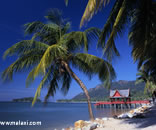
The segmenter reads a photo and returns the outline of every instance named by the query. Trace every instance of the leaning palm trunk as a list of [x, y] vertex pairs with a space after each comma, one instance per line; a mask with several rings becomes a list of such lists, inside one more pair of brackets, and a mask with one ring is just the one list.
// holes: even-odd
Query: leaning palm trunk
[[93, 122], [94, 118], [92, 110], [90, 97], [88, 91], [86, 87], [83, 83], [78, 77], [70, 68], [68, 64], [64, 61], [62, 61], [62, 65], [63, 64], [65, 68], [68, 72], [73, 78], [74, 80], [75, 78], [75, 80], [80, 86], [84, 92], [87, 98], [88, 108], [89, 113], [90, 117], [90, 121], [91, 119]]

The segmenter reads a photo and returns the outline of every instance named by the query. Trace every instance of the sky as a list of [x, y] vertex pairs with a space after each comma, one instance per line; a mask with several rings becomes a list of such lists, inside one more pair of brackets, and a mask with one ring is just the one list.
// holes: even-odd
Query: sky
[[[23, 25], [26, 23], [39, 20], [44, 22], [45, 21], [44, 17], [47, 11], [52, 8], [56, 8], [61, 9], [63, 13], [63, 17], [68, 19], [72, 24], [72, 30], [76, 31], [80, 30], [79, 27], [80, 20], [85, 9], [88, 0], [69, 0], [69, 4], [66, 8], [64, 0], [11, 0], [6, 0], [1, 2], [0, 7], [0, 75], [15, 59], [15, 57], [10, 57], [5, 60], [3, 60], [2, 56], [5, 50], [21, 40], [28, 39], [24, 36]], [[137, 65], [133, 63], [133, 60], [131, 56], [131, 48], [128, 44], [128, 27], [126, 27], [125, 31], [122, 37], [116, 39], [116, 44], [121, 56], [113, 61], [113, 66], [115, 69], [117, 76], [116, 80], [135, 80], [137, 71]], [[20, 73], [14, 75], [13, 81], [5, 83], [0, 79], [0, 101], [9, 101], [15, 98], [30, 97], [34, 96], [36, 89], [40, 82], [40, 78], [36, 79], [33, 85], [26, 89], [25, 82], [28, 72]], [[83, 27], [82, 30], [91, 27], [95, 27], [102, 28], [108, 16], [113, 3], [111, 3], [94, 16], [88, 24]], [[49, 100], [54, 101], [58, 99], [69, 99], [82, 91], [77, 83], [73, 79], [69, 92], [65, 97], [59, 90], [54, 97]], [[96, 75], [90, 80], [81, 72], [75, 69], [73, 70], [80, 78], [88, 88], [92, 88], [101, 83], [101, 82]], [[94, 42], [90, 48], [89, 53], [101, 57], [101, 51], [96, 49], [96, 42]], [[41, 94], [41, 99], [43, 99], [48, 89], [44, 88]]]

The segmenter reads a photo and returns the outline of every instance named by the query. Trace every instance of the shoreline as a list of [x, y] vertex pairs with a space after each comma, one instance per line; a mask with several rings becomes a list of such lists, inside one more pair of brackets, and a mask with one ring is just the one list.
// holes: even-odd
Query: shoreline
[[[92, 130], [156, 130], [156, 105], [155, 105], [148, 109], [146, 109], [142, 114], [145, 116], [141, 117], [126, 118], [122, 119], [108, 118], [96, 118], [95, 121], [91, 122], [92, 121], [84, 121], [80, 120], [76, 122], [75, 123], [75, 127], [70, 127], [62, 130], [77, 130], [81, 129], [84, 130], [88, 130], [92, 127], [96, 127]], [[138, 107], [137, 109], [139, 109]]]

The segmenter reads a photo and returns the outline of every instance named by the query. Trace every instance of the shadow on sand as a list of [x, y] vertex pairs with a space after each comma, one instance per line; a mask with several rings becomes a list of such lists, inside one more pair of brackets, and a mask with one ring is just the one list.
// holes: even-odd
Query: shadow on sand
[[144, 118], [140, 118], [126, 119], [125, 122], [130, 124], [134, 124], [137, 125], [137, 128], [145, 128], [151, 126], [156, 125], [156, 105], [153, 107], [152, 107], [150, 111], [146, 113]]

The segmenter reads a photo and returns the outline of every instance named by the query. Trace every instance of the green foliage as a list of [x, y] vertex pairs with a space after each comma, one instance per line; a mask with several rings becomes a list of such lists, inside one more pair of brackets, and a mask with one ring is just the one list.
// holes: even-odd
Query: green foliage
[[93, 55], [82, 53], [77, 53], [74, 57], [72, 61], [73, 65], [77, 66], [82, 72], [84, 72], [90, 77], [94, 74], [98, 74], [99, 77], [102, 82], [106, 81], [105, 82], [105, 86], [109, 87], [110, 83], [111, 83], [112, 79], [115, 79], [115, 72], [112, 66], [106, 61]]
[[83, 47], [85, 51], [88, 51], [89, 47], [89, 44], [87, 43], [91, 43], [92, 40], [98, 39], [99, 36], [101, 32], [100, 29], [92, 27], [88, 29], [86, 29], [86, 30], [82, 32], [83, 31], [74, 31], [64, 35], [61, 40], [60, 43], [61, 45], [65, 46], [68, 50], [69, 51], [73, 51], [77, 50], [78, 51]]
[[[32, 102], [33, 101], [33, 97], [27, 97], [25, 98], [14, 99], [11, 101], [16, 102]], [[41, 102], [41, 100], [39, 99], [37, 99], [36, 102]]]
[[32, 51], [36, 52], [35, 51], [34, 49], [41, 51], [41, 52], [46, 50], [48, 47], [49, 46], [41, 42], [29, 40], [24, 40], [22, 41], [21, 41], [15, 44], [4, 52], [3, 58], [5, 59], [7, 56], [12, 56], [16, 54], [17, 56], [21, 56], [27, 54], [28, 54]]
[[143, 82], [145, 83], [144, 93], [148, 93], [152, 94], [155, 90], [156, 88], [156, 84], [154, 78], [153, 80], [153, 76], [149, 75], [149, 73], [148, 73], [144, 70], [139, 70], [139, 73], [136, 75], [138, 76], [136, 82], [137, 84]]
[[45, 17], [47, 20], [59, 26], [59, 28], [63, 26], [64, 26], [65, 22], [65, 19], [63, 19], [62, 14], [62, 13], [59, 9], [55, 8], [54, 9], [50, 9]]
[[40, 97], [41, 90], [43, 86], [47, 83], [47, 81], [50, 76], [52, 69], [51, 67], [43, 78], [38, 87], [35, 94], [34, 98], [32, 102], [32, 105], [34, 105], [38, 97]]
[[[155, 19], [156, 11], [156, 1], [154, 0], [116, 0], [107, 20], [105, 24], [99, 39], [98, 46], [98, 47], [102, 47], [104, 52], [104, 56], [111, 62], [114, 56], [119, 56], [119, 53], [115, 44], [115, 40], [118, 36], [122, 36], [123, 32], [124, 30], [125, 32], [125, 25], [126, 27], [128, 23], [129, 24], [128, 29], [129, 27], [129, 42], [132, 47], [132, 54], [134, 61], [138, 63], [138, 70], [142, 70], [148, 75], [140, 75], [140, 76], [137, 80], [137, 82], [145, 82], [145, 92], [148, 91], [154, 91], [156, 88], [155, 89], [156, 83], [156, 64], [155, 66], [156, 58], [156, 52], [155, 54], [156, 46], [155, 44], [156, 40], [156, 17]], [[103, 3], [110, 2], [106, 0], [89, 0], [82, 18], [81, 21], [80, 26], [81, 26], [86, 22], [88, 22], [97, 11], [101, 9]]]
[[68, 4], [68, 0], [65, 0], [66, 7]]
[[[3, 73], [3, 79], [7, 79], [11, 80], [14, 73], [21, 71], [25, 69], [31, 69], [26, 81], [27, 88], [34, 81], [37, 76], [41, 76], [42, 79], [36, 91], [34, 99], [32, 103], [33, 106], [36, 100], [40, 96], [41, 90], [45, 86], [49, 89], [44, 101], [48, 101], [49, 96], [54, 96], [57, 90], [57, 89], [61, 89], [62, 93], [66, 95], [70, 87], [71, 80], [71, 76], [69, 70], [65, 67], [64, 63], [68, 64], [68, 66], [72, 63], [76, 67], [77, 67], [86, 74], [90, 76], [94, 74], [98, 74], [100, 79], [104, 82], [108, 84], [115, 78], [115, 72], [112, 66], [106, 61], [102, 59], [92, 55], [83, 53], [79, 53], [77, 52], [83, 48], [88, 51], [90, 41], [99, 37], [101, 31], [96, 28], [90, 28], [84, 31], [79, 31], [69, 32], [70, 27], [70, 23], [63, 19], [61, 15], [62, 14], [59, 10], [55, 9], [49, 11], [48, 15], [45, 18], [49, 21], [46, 24], [39, 21], [37, 21], [25, 24], [25, 33], [32, 35], [31, 40], [24, 40], [19, 42], [15, 44], [7, 50], [4, 54], [4, 58], [8, 56], [12, 56], [16, 54], [18, 58], [15, 62], [8, 67]], [[62, 87], [60, 88], [60, 83], [62, 83]]]
[[129, 17], [132, 10], [132, 8], [134, 4], [134, 0], [128, 1], [130, 0], [119, 0], [115, 2], [113, 7], [107, 20], [102, 31], [99, 41], [98, 45], [104, 48], [104, 56], [106, 56], [110, 61], [112, 60], [114, 56], [120, 56], [120, 55], [115, 44], [115, 40], [118, 36], [122, 36], [124, 32], [125, 26], [128, 22], [129, 24]]
[[[104, 53], [108, 59], [112, 59], [112, 55], [117, 54], [115, 55], [119, 56], [119, 53], [117, 49], [116, 48], [114, 40], [117, 35], [117, 32], [120, 32], [119, 29], [121, 30], [121, 26], [122, 26], [124, 25], [120, 25], [120, 27], [118, 27], [119, 25], [117, 27], [117, 24], [119, 24], [119, 22], [117, 22], [116, 17], [118, 16], [119, 18], [118, 13], [122, 4], [122, 2], [123, 1], [119, 0], [115, 2], [113, 9], [112, 9], [110, 14], [105, 24], [99, 39], [98, 46], [102, 47], [103, 49], [106, 45], [106, 48], [104, 49]], [[106, 39], [108, 36], [109, 38], [109, 39], [107, 42]], [[113, 49], [109, 49], [109, 47], [111, 48]], [[122, 15], [121, 13], [120, 15]], [[116, 24], [115, 23], [116, 20]], [[112, 31], [113, 30], [115, 31]]]
[[81, 28], [85, 23], [86, 22], [87, 22], [92, 18], [95, 13], [97, 13], [98, 10], [102, 8], [103, 4], [104, 6], [110, 2], [110, 0], [89, 0], [83, 15], [81, 19], [80, 26]]
[[[115, 40], [118, 36], [122, 36], [123, 32], [125, 32], [125, 27], [129, 24], [128, 29], [129, 27], [129, 42], [132, 47], [132, 54], [134, 61], [138, 61], [138, 68], [140, 69], [141, 66], [145, 63], [146, 63], [146, 67], [150, 65], [149, 69], [154, 67], [154, 69], [156, 68], [153, 64], [151, 68], [151, 62], [155, 62], [155, 49], [156, 33], [155, 29], [156, 25], [156, 17], [155, 19], [156, 11], [156, 1], [154, 0], [117, 0], [113, 3], [114, 5], [105, 24], [100, 37], [99, 40], [98, 46], [102, 47], [104, 50], [104, 56], [106, 56], [110, 61], [112, 60], [114, 56], [119, 56], [119, 53], [115, 44]], [[103, 6], [102, 5], [110, 2], [110, 0], [89, 0], [82, 18], [81, 20], [80, 27], [90, 20], [96, 12], [100, 10]]]
[[[138, 5], [133, 13], [131, 23], [132, 21], [132, 26], [130, 30], [129, 35], [130, 44], [131, 44], [133, 48], [132, 49], [132, 53], [134, 60], [134, 61], [138, 61], [138, 68], [140, 68], [142, 64], [151, 58], [151, 53], [155, 52], [154, 48], [156, 32], [155, 33], [156, 20], [154, 16], [156, 15], [156, 9], [155, 11], [156, 6], [156, 2], [152, 0], [146, 1], [148, 0], [141, 0], [143, 1], [139, 1]], [[150, 58], [149, 56], [150, 54]]]
[[39, 63], [41, 58], [44, 53], [45, 52], [41, 51], [38, 52], [34, 50], [30, 50], [32, 51], [29, 51], [23, 55], [22, 55], [13, 63], [6, 69], [5, 70], [2, 74], [2, 79], [6, 81], [8, 80], [12, 80], [13, 74], [17, 72], [22, 72], [23, 70], [27, 70], [33, 66]]

